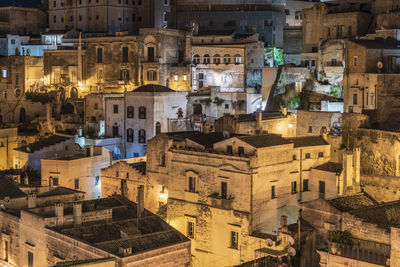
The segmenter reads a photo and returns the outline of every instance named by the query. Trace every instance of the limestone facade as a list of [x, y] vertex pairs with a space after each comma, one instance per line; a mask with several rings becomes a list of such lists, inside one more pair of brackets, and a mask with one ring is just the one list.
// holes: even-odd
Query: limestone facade
[[10, 169], [14, 167], [13, 162], [13, 157], [14, 149], [18, 147], [18, 129], [16, 128], [3, 128], [5, 129], [0, 129], [0, 170]]

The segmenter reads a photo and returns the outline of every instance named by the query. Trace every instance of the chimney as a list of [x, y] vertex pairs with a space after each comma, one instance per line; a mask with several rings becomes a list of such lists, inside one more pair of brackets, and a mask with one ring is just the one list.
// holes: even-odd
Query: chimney
[[353, 149], [353, 160], [354, 178], [356, 183], [359, 184], [360, 182], [360, 156], [361, 152], [359, 147]]
[[206, 120], [203, 124], [203, 132], [204, 134], [208, 134], [210, 131], [210, 123], [207, 121]]
[[138, 187], [137, 202], [137, 227], [139, 227], [139, 220], [141, 217], [144, 210], [144, 187], [145, 186], [141, 185]]
[[56, 221], [56, 225], [59, 226], [63, 224], [64, 208], [63, 203], [59, 202], [60, 203], [55, 203], [55, 213]]
[[37, 206], [37, 195], [34, 193], [29, 193], [28, 196], [28, 207], [29, 209], [34, 208], [38, 207]]
[[73, 204], [73, 215], [74, 225], [81, 225], [82, 223], [82, 202], [78, 201], [74, 201]]

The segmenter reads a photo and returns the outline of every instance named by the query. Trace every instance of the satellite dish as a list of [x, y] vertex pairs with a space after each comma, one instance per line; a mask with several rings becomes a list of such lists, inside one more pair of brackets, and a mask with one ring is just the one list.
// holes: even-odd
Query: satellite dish
[[378, 69], [382, 70], [381, 69], [383, 68], [383, 64], [380, 60], [377, 64]]
[[293, 247], [289, 247], [288, 250], [288, 254], [293, 257], [294, 256], [296, 255], [296, 251]]
[[266, 240], [266, 244], [268, 247], [272, 247], [273, 246], [273, 242], [272, 239], [268, 238]]
[[287, 235], [287, 241], [291, 246], [294, 245], [295, 241], [294, 240], [291, 236]]

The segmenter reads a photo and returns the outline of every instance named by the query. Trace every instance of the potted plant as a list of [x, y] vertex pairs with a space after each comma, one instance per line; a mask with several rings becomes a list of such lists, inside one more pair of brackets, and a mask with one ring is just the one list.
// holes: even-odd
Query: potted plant
[[349, 231], [343, 231], [335, 230], [329, 232], [330, 248], [331, 253], [341, 255], [341, 251], [339, 248], [338, 244], [352, 244], [351, 237], [351, 233], [347, 232]]

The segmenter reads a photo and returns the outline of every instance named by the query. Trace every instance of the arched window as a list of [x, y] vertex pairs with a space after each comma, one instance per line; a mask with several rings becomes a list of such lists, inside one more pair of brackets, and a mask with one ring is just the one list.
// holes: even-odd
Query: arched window
[[225, 54], [224, 56], [224, 60], [223, 58], [225, 64], [230, 64], [231, 62], [231, 56], [229, 54]]
[[206, 53], [203, 57], [203, 64], [209, 64], [210, 62], [210, 56], [207, 54]]
[[146, 119], [146, 107], [139, 107], [139, 119]]
[[138, 131], [138, 142], [142, 144], [145, 144], [146, 142], [146, 131], [143, 129], [142, 129]]
[[156, 129], [156, 135], [160, 134], [161, 132], [161, 123], [159, 122], [157, 122], [155, 127]]
[[127, 142], [132, 143], [134, 139], [134, 132], [132, 128], [128, 128], [130, 129], [127, 129]]
[[196, 64], [200, 64], [200, 56], [197, 54], [196, 53], [193, 57], [193, 64], [198, 65]]
[[242, 60], [241, 55], [237, 54], [234, 56], [234, 63], [237, 64], [241, 64]]
[[194, 115], [198, 115], [202, 114], [202, 105], [197, 103], [193, 105], [193, 113]]
[[127, 118], [134, 118], [134, 107], [132, 106], [128, 106], [127, 109]]
[[218, 65], [219, 63], [220, 65], [220, 55], [219, 54], [215, 54], [213, 57], [213, 63]]
[[26, 112], [25, 108], [22, 107], [20, 110], [19, 122], [22, 123], [26, 122]]

